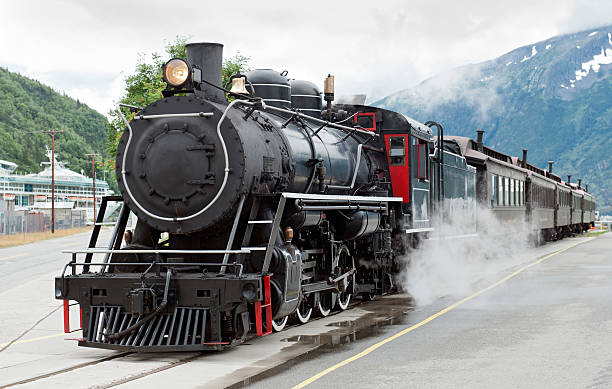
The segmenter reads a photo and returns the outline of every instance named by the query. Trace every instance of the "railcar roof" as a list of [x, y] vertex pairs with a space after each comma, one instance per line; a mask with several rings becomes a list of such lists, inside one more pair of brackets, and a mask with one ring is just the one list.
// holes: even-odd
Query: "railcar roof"
[[[446, 139], [445, 137], [443, 147], [444, 151], [453, 153], [458, 155], [463, 156], [463, 151], [462, 149], [455, 139]], [[436, 146], [437, 148], [438, 140], [438, 136], [434, 136], [433, 139], [434, 146]]]
[[432, 129], [420, 122], [406, 115], [393, 111], [381, 108], [371, 106], [363, 105], [337, 104], [337, 106], [340, 106], [351, 114], [357, 112], [369, 113], [371, 112], [376, 114], [378, 123], [382, 118], [384, 129], [401, 129], [410, 127], [416, 136], [428, 141], [432, 140], [433, 134]]
[[522, 162], [520, 158], [502, 153], [487, 146], [483, 145], [483, 152], [478, 151], [476, 141], [471, 138], [459, 136], [445, 136], [445, 142], [447, 138], [456, 141], [460, 146], [464, 156], [467, 158], [483, 162], [484, 163], [489, 161], [501, 164], [526, 173], [529, 177], [533, 176], [551, 183], [556, 183], [556, 180], [550, 178], [545, 175], [545, 171], [528, 163], [526, 168], [521, 167]]

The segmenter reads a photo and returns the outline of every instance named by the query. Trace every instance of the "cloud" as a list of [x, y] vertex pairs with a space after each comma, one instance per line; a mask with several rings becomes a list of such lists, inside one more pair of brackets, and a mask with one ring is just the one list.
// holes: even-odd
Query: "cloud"
[[[0, 19], [0, 64], [28, 76], [37, 77], [57, 89], [83, 94], [82, 100], [105, 113], [120, 94], [115, 82], [122, 73], [132, 72], [139, 53], [162, 52], [166, 41], [180, 35], [193, 36], [192, 41], [212, 41], [224, 43], [226, 56], [238, 51], [251, 57], [253, 66], [288, 70], [291, 77], [311, 80], [319, 84], [328, 73], [335, 74], [338, 94], [367, 93], [373, 99], [411, 86], [428, 77], [463, 64], [478, 62], [495, 57], [519, 46], [544, 39], [566, 31], [567, 21], [574, 21], [572, 25], [589, 26], [612, 14], [612, 5], [596, 1], [598, 7], [581, 5], [577, 0], [551, 0], [498, 3], [476, 0], [458, 3], [445, 1], [406, 1], [394, 0], [382, 2], [360, 1], [343, 2], [313, 1], [297, 4], [275, 0], [264, 4], [249, 2], [151, 1], [122, 1], [88, 2], [68, 0], [53, 2], [24, 0], [4, 3]], [[94, 77], [79, 77], [82, 73]]]

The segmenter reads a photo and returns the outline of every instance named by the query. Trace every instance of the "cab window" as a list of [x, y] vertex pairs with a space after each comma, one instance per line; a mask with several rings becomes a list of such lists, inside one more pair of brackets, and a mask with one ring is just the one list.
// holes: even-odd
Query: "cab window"
[[406, 157], [405, 138], [402, 134], [402, 136], [395, 136], [389, 138], [389, 160], [391, 166], [406, 166]]

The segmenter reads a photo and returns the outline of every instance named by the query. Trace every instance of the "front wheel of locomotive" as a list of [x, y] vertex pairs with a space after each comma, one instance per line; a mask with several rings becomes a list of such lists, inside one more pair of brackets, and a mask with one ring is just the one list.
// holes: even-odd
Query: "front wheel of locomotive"
[[308, 322], [312, 316], [314, 303], [313, 295], [308, 296], [304, 296], [301, 301], [296, 310], [295, 315], [296, 319], [300, 324], [304, 324]]
[[324, 292], [318, 292], [317, 307], [319, 314], [323, 317], [329, 316], [336, 303], [336, 299], [337, 295], [335, 292], [328, 291]]
[[272, 320], [272, 325], [273, 329], [275, 332], [279, 332], [283, 330], [285, 328], [288, 321], [288, 316], [286, 316], [281, 318]]

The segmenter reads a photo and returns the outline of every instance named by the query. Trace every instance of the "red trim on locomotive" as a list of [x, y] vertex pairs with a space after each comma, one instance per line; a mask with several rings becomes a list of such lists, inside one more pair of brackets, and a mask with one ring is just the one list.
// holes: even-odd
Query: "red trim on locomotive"
[[[389, 171], [391, 180], [393, 196], [398, 197], [402, 197], [404, 203], [410, 203], [410, 176], [409, 151], [409, 138], [407, 134], [388, 134], [384, 135], [389, 167]], [[393, 155], [390, 143], [392, 138], [399, 138], [403, 140], [403, 154]], [[396, 152], [401, 149], [395, 147]]]
[[[257, 336], [264, 336], [272, 333], [272, 314], [271, 299], [270, 280], [270, 276], [268, 275], [263, 277], [263, 296], [264, 304], [262, 304], [260, 300], [255, 302], [255, 312], [256, 330]], [[262, 315], [265, 311], [265, 326], [266, 332], [263, 331]]]
[[368, 128], [362, 128], [365, 130], [376, 132], [376, 114], [373, 112], [367, 112], [365, 113], [359, 113], [355, 114], [354, 119], [354, 123], [358, 123], [358, 118], [361, 117], [371, 116], [372, 118], [372, 127]]
[[64, 329], [64, 333], [70, 333], [69, 314], [69, 301], [67, 300], [63, 300], [63, 309]]
[[[69, 300], [64, 299], [63, 302], [63, 319], [64, 333], [69, 333], [77, 331], [82, 329], [83, 325], [82, 324], [82, 310], [79, 306], [79, 318], [80, 328], [79, 328], [72, 330], [70, 328], [70, 319], [69, 315], [70, 315], [69, 309], [70, 303], [69, 305]], [[74, 340], [72, 339], [65, 339], [68, 340]]]

